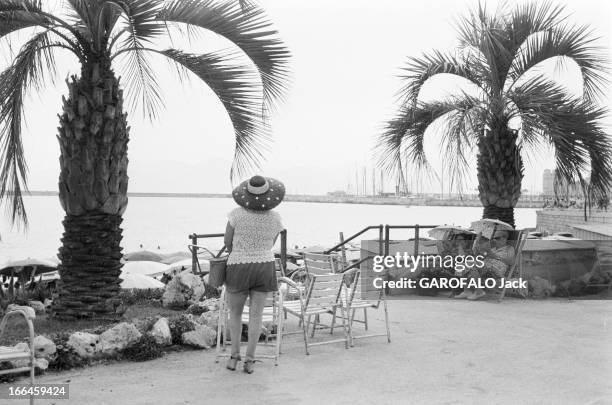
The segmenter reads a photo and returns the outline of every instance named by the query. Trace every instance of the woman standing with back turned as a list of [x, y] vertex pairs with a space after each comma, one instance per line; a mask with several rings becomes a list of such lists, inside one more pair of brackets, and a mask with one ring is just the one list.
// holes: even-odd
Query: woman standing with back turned
[[284, 184], [274, 179], [254, 176], [233, 189], [233, 198], [239, 206], [229, 213], [224, 242], [230, 253], [228, 258], [225, 283], [230, 313], [229, 325], [231, 340], [231, 356], [227, 363], [227, 369], [235, 370], [237, 362], [241, 360], [240, 351], [240, 339], [242, 328], [242, 315], [246, 299], [249, 296], [249, 310], [248, 343], [244, 365], [244, 371], [250, 374], [254, 371], [255, 351], [261, 332], [263, 308], [270, 292], [277, 291], [277, 282], [274, 256], [271, 250], [279, 234], [283, 230], [280, 215], [272, 209], [282, 202], [285, 192]]

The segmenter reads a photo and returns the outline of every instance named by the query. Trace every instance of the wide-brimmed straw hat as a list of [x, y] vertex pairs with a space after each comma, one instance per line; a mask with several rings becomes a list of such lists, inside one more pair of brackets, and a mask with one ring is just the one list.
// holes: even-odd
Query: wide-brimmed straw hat
[[237, 204], [245, 208], [258, 211], [263, 211], [272, 209], [279, 205], [283, 199], [285, 194], [285, 188], [282, 182], [272, 178], [256, 175], [238, 185], [233, 191], [233, 197]]

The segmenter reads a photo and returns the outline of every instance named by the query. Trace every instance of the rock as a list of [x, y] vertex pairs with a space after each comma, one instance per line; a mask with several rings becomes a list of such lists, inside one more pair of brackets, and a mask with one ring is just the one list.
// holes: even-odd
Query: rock
[[132, 345], [140, 339], [142, 335], [134, 325], [126, 322], [122, 322], [109, 329], [100, 335], [101, 347], [102, 353], [107, 354], [113, 354]]
[[219, 302], [219, 298], [209, 298], [199, 303], [200, 306], [207, 308], [208, 311], [214, 311], [218, 310], [220, 305]]
[[34, 338], [34, 344], [35, 356], [38, 358], [47, 358], [52, 355], [56, 353], [56, 347], [55, 343], [51, 340], [44, 336], [40, 335]]
[[180, 273], [176, 276], [167, 284], [162, 298], [163, 306], [166, 307], [185, 307], [192, 303], [198, 302], [201, 299], [205, 292], [205, 287], [201, 279], [188, 270]]
[[167, 318], [161, 318], [154, 324], [150, 333], [154, 338], [157, 343], [163, 346], [171, 345], [172, 341], [171, 333], [168, 322]]
[[210, 311], [202, 314], [201, 315], [197, 320], [198, 323], [204, 325], [208, 326], [216, 331], [218, 327], [219, 315], [219, 311]]
[[22, 306], [14, 304], [11, 304], [7, 306], [7, 308], [6, 312], [8, 312], [16, 310], [20, 310], [25, 312], [27, 316], [31, 319], [34, 319], [36, 314], [34, 309], [28, 306]]
[[197, 315], [199, 315], [205, 312], [211, 311], [215, 311], [219, 309], [219, 298], [210, 298], [203, 301], [197, 302], [193, 304], [188, 307], [186, 312]]
[[80, 357], [85, 358], [91, 358], [97, 355], [101, 351], [101, 347], [100, 336], [98, 335], [82, 332], [75, 332], [68, 338], [67, 346], [71, 347]]
[[47, 299], [44, 300], [44, 305], [46, 309], [48, 309], [52, 306], [53, 302], [52, 300], [47, 298]]
[[49, 365], [49, 361], [47, 359], [43, 358], [36, 358], [35, 361], [35, 367], [40, 370], [43, 371], [47, 369]]
[[153, 326], [156, 321], [156, 319], [152, 317], [147, 317], [145, 318], [137, 318], [132, 320], [132, 322], [141, 333], [144, 334], [148, 332]]
[[33, 308], [36, 314], [43, 314], [46, 312], [46, 308], [44, 304], [40, 301], [29, 301], [28, 304], [31, 308]]
[[216, 330], [208, 326], [202, 325], [197, 325], [195, 330], [193, 331], [183, 333], [182, 338], [183, 343], [197, 348], [201, 348], [208, 349], [216, 344]]

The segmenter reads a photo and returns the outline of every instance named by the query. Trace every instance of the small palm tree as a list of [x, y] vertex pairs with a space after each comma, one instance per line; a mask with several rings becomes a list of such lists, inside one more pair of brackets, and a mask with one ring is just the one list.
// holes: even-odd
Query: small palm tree
[[[36, 0], [0, 0], [0, 38], [22, 29], [36, 27], [35, 33], [25, 42], [9, 67], [0, 74], [0, 198], [10, 198], [13, 220], [28, 222], [21, 195], [26, 183], [26, 168], [21, 137], [22, 110], [26, 92], [31, 87], [38, 89], [45, 84], [46, 72], [55, 73], [54, 51], [61, 49], [71, 52], [80, 62], [81, 72], [67, 80], [68, 95], [64, 98], [58, 137], [61, 149], [60, 164], [59, 197], [66, 214], [63, 222], [65, 230], [59, 254], [61, 261], [59, 299], [54, 311], [61, 317], [89, 317], [112, 314], [118, 304], [121, 263], [122, 215], [127, 207], [128, 167], [127, 147], [129, 134], [122, 87], [114, 70], [116, 61], [123, 58], [126, 68], [124, 78], [129, 102], [142, 104], [144, 113], [151, 118], [162, 102], [154, 71], [147, 58], [150, 53], [162, 55], [182, 69], [191, 72], [212, 89], [223, 104], [233, 124], [236, 146], [231, 178], [259, 161], [261, 141], [268, 137], [266, 114], [284, 94], [287, 86], [289, 53], [261, 9], [249, 1], [219, 3], [213, 0], [67, 0], [63, 2], [65, 13], [59, 16], [43, 9], [44, 2]], [[183, 26], [190, 33], [202, 29], [216, 33], [233, 43], [237, 49], [195, 55], [179, 49], [154, 49], [155, 41], [170, 34], [172, 27], [184, 33]]]
[[[597, 105], [597, 98], [603, 94], [606, 81], [603, 76], [607, 66], [605, 54], [594, 43], [595, 37], [588, 28], [570, 25], [561, 16], [563, 9], [547, 3], [539, 5], [534, 4], [516, 5], [510, 12], [503, 7], [491, 15], [482, 4], [469, 17], [461, 19], [458, 27], [460, 43], [459, 52], [451, 54], [435, 52], [419, 57], [411, 57], [406, 68], [405, 85], [401, 90], [402, 104], [398, 114], [387, 123], [378, 143], [381, 165], [391, 171], [396, 171], [405, 157], [412, 160], [419, 169], [428, 168], [428, 162], [424, 153], [424, 134], [433, 123], [443, 123], [442, 153], [454, 184], [460, 185], [469, 165], [468, 155], [475, 151], [479, 197], [484, 208], [483, 217], [499, 219], [514, 225], [514, 208], [520, 196], [523, 173], [523, 153], [538, 153], [543, 145], [551, 145], [555, 151], [557, 174], [568, 181], [583, 180], [583, 171], [591, 169], [591, 188], [601, 196], [610, 188], [612, 173], [612, 151], [610, 138], [603, 131], [600, 122], [606, 111]], [[540, 63], [555, 57], [561, 67], [572, 62], [580, 69], [584, 90], [582, 99], [574, 98], [567, 89], [537, 70]], [[419, 99], [419, 93], [428, 80], [440, 74], [453, 75], [472, 87], [455, 96], [436, 101], [424, 102]]]

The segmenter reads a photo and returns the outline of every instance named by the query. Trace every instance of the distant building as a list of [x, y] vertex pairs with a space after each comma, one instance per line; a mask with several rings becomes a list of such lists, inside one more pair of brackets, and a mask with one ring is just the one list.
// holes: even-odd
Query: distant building
[[337, 191], [328, 192], [327, 194], [328, 196], [341, 197], [347, 196], [347, 192], [342, 190], [335, 190]]
[[548, 169], [546, 169], [543, 174], [543, 192], [542, 194], [546, 196], [553, 196], [554, 194], [554, 172]]

